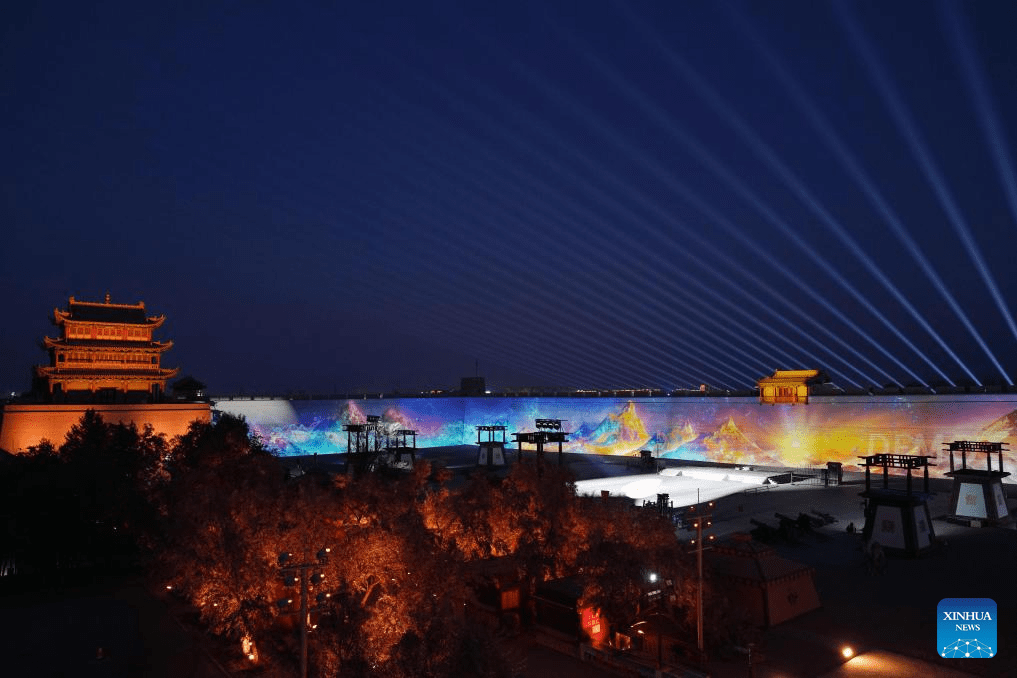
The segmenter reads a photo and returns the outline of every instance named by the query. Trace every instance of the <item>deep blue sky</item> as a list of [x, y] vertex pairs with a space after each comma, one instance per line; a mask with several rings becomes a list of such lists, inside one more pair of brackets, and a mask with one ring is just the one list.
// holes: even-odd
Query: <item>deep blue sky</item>
[[479, 367], [491, 386], [682, 387], [702, 383], [743, 388], [774, 368], [821, 367], [840, 385], [1006, 382], [1017, 377], [1017, 276], [1015, 272], [1017, 100], [1016, 6], [1005, 2], [732, 3], [517, 0], [505, 2], [18, 3], [7, 10], [0, 37], [4, 325], [0, 331], [0, 389], [26, 390], [54, 309], [68, 298], [138, 301], [168, 318], [161, 335], [176, 342], [164, 362], [204, 380], [215, 393], [416, 389], [452, 385]]

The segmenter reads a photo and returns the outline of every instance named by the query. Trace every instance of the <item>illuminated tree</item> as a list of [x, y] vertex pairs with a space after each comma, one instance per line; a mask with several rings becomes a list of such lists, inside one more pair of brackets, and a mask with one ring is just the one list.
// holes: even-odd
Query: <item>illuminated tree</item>
[[198, 607], [202, 619], [211, 631], [237, 640], [248, 636], [259, 642], [276, 615], [272, 585], [278, 577], [277, 560], [284, 531], [300, 523], [289, 519], [285, 505], [283, 471], [277, 460], [249, 438], [244, 420], [225, 416], [214, 424], [194, 423], [185, 435], [179, 437], [169, 457], [170, 484], [165, 494], [164, 538], [155, 573]]
[[[296, 629], [307, 620], [311, 625], [309, 664], [312, 676], [446, 676], [455, 675], [503, 676], [510, 664], [481, 625], [469, 623], [464, 610], [469, 594], [465, 566], [472, 561], [502, 558], [531, 584], [579, 572], [590, 581], [585, 598], [621, 620], [634, 614], [650, 569], [672, 583], [675, 602], [681, 599], [683, 557], [670, 524], [633, 511], [615, 515], [597, 503], [576, 497], [571, 476], [558, 467], [519, 463], [500, 482], [477, 476], [459, 490], [449, 489], [441, 472], [432, 479], [428, 463], [418, 463], [410, 475], [369, 474], [355, 480], [310, 473], [289, 481], [275, 458], [249, 437], [243, 419], [223, 418], [215, 424], [194, 424], [168, 454], [164, 522], [166, 529], [160, 564], [167, 580], [196, 605], [212, 632], [255, 643], [265, 664], [292, 669], [297, 663]], [[295, 605], [280, 606], [278, 601], [296, 598], [297, 589], [284, 586], [277, 557], [283, 552], [294, 553], [292, 562], [307, 562], [323, 545], [331, 548], [328, 562], [316, 570], [312, 619], [299, 620]]]
[[[338, 510], [342, 516], [337, 545], [343, 559], [337, 573], [341, 590], [334, 605], [337, 617], [349, 621], [344, 642], [362, 652], [360, 659], [374, 666], [395, 662], [399, 643], [413, 643], [405, 638], [428, 637], [430, 628], [449, 624], [460, 617], [464, 592], [455, 564], [449, 555], [440, 549], [430, 533], [424, 527], [416, 505], [427, 478], [427, 464], [419, 464], [414, 474], [404, 478], [384, 478], [369, 476], [345, 486], [338, 494]], [[436, 661], [447, 651], [442, 645], [430, 648]], [[359, 639], [351, 645], [350, 636]]]
[[496, 677], [505, 675], [507, 663], [484, 630], [468, 622], [464, 613], [467, 591], [459, 552], [447, 549], [425, 525], [423, 507], [427, 504], [429, 465], [417, 464], [412, 475], [393, 478], [367, 476], [354, 483], [340, 482], [335, 495], [338, 520], [335, 576], [337, 588], [331, 599], [329, 612], [316, 629], [315, 662], [320, 675], [447, 676], [467, 675]]
[[439, 547], [453, 553], [463, 560], [468, 561], [510, 555], [517, 549], [520, 532], [509, 520], [510, 513], [499, 504], [500, 488], [485, 475], [480, 473], [474, 475], [466, 485], [454, 492], [443, 486], [425, 496], [419, 507], [424, 526], [430, 531]]
[[[672, 523], [653, 512], [588, 498], [584, 506], [585, 523], [591, 527], [586, 538], [587, 547], [580, 559], [580, 567], [586, 583], [583, 602], [598, 608], [615, 624], [627, 624], [651, 603], [673, 612], [675, 608], [683, 610], [694, 601], [694, 563], [677, 536]], [[661, 591], [653, 601], [647, 598], [648, 591]]]
[[590, 526], [579, 512], [573, 479], [569, 472], [559, 467], [533, 464], [517, 464], [501, 486], [497, 498], [497, 511], [505, 514], [493, 520], [494, 540], [507, 545], [516, 542], [514, 556], [531, 582], [539, 582], [572, 574], [580, 556], [585, 548], [586, 535]]

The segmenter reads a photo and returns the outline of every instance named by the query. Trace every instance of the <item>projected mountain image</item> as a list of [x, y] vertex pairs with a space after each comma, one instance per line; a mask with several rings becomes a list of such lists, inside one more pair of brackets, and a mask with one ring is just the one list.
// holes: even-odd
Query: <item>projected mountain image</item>
[[355, 424], [363, 424], [367, 422], [367, 415], [359, 408], [355, 402], [351, 400], [347, 400], [340, 406], [335, 422], [340, 431], [342, 425]]
[[733, 417], [729, 415], [728, 420], [713, 432], [702, 434], [691, 440], [683, 443], [673, 452], [667, 453], [664, 457], [677, 458], [701, 459], [709, 461], [727, 463], [759, 463], [768, 462], [774, 455], [766, 455], [760, 447], [742, 433], [735, 422]]
[[[258, 417], [244, 412], [252, 432], [261, 438], [267, 446], [283, 456], [294, 456], [343, 453], [347, 451], [348, 436], [343, 426], [367, 423], [368, 414], [373, 414], [353, 400], [347, 400], [339, 403], [331, 402], [324, 408], [316, 408], [295, 417], [293, 421], [280, 425], [277, 416], [271, 417], [271, 424], [261, 423]], [[401, 407], [403, 400], [394, 404], [390, 400], [379, 413], [382, 433], [393, 433], [398, 430], [417, 430], [419, 435], [418, 443], [425, 439], [430, 446], [454, 445], [462, 444], [463, 428], [461, 417], [452, 416], [427, 417], [407, 412]], [[306, 405], [312, 406], [319, 403], [307, 400]]]
[[664, 456], [674, 456], [674, 454], [683, 444], [691, 442], [697, 438], [697, 432], [690, 421], [685, 421], [664, 432], [659, 432], [655, 434], [648, 444], [648, 448], [652, 450], [657, 454]]
[[647, 433], [645, 425], [636, 411], [635, 404], [629, 401], [619, 414], [609, 414], [589, 433], [581, 430], [573, 433], [573, 447], [581, 447], [592, 453], [615, 455], [625, 455], [637, 453], [652, 437]]

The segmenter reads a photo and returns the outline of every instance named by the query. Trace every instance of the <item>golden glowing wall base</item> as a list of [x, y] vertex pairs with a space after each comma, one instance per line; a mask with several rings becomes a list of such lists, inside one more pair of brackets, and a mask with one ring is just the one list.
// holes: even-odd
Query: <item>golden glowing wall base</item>
[[134, 423], [140, 428], [150, 423], [156, 432], [166, 434], [168, 438], [185, 433], [192, 421], [210, 422], [211, 418], [209, 403], [167, 403], [162, 404], [64, 404], [4, 405], [0, 433], [0, 449], [14, 453], [21, 453], [47, 439], [58, 447], [63, 443], [70, 428], [78, 423], [86, 410], [91, 409], [99, 413], [107, 423]]

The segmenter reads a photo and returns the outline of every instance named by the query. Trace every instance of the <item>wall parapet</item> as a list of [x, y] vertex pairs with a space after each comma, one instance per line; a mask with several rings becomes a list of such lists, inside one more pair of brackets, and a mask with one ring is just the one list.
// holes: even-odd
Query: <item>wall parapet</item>
[[141, 428], [149, 423], [156, 432], [164, 434], [169, 438], [185, 433], [193, 421], [211, 422], [211, 410], [208, 403], [189, 403], [125, 404], [4, 404], [0, 418], [0, 450], [17, 454], [26, 452], [29, 447], [36, 446], [45, 438], [58, 447], [64, 442], [67, 432], [79, 422], [86, 410], [94, 410], [108, 423], [134, 424]]

